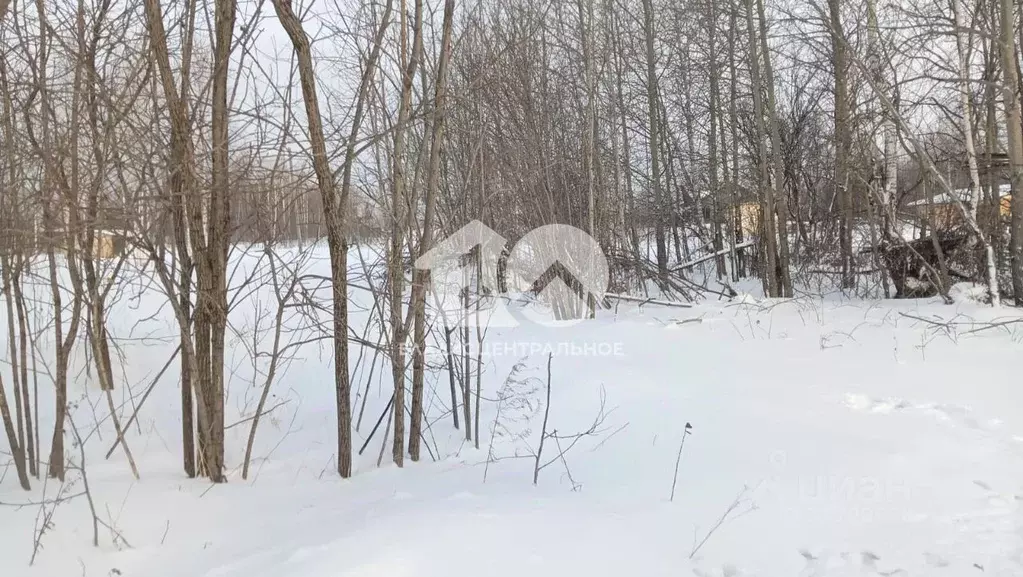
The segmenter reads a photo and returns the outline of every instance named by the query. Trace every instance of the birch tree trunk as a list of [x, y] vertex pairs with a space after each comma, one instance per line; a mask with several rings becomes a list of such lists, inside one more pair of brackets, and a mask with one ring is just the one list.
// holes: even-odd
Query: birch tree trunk
[[767, 38], [767, 26], [763, 0], [757, 0], [761, 46], [764, 62], [764, 81], [767, 87], [767, 110], [772, 150], [771, 177], [771, 185], [767, 190], [772, 196], [772, 201], [777, 219], [777, 281], [780, 291], [774, 296], [793, 297], [793, 291], [789, 268], [790, 263], [789, 246], [787, 193], [784, 184], [784, 163], [780, 128], [775, 93], [773, 68]]
[[999, 0], [1000, 11], [999, 20], [999, 51], [1001, 56], [1003, 77], [1002, 89], [1008, 145], [1008, 153], [1010, 180], [1012, 199], [1011, 203], [1010, 246], [1011, 271], [1014, 298], [1017, 306], [1023, 306], [1023, 114], [1021, 110], [1019, 87], [1020, 80], [1017, 68], [1014, 29], [1015, 18], [1014, 11], [1014, 2], [1010, 0]]
[[769, 183], [769, 174], [772, 164], [768, 156], [764, 121], [763, 84], [760, 71], [761, 64], [757, 39], [757, 26], [754, 19], [754, 0], [745, 0], [745, 11], [747, 26], [749, 49], [749, 62], [754, 110], [755, 135], [758, 154], [758, 185], [761, 201], [761, 249], [764, 268], [762, 272], [765, 294], [770, 297], [775, 297], [781, 294], [778, 276], [776, 223], [773, 191]]
[[997, 33], [1000, 7], [998, 2], [989, 2], [986, 7], [985, 30], [990, 36], [982, 42], [985, 52], [985, 72], [983, 77], [985, 89], [985, 183], [989, 206], [984, 219], [988, 237], [994, 249], [996, 263], [1003, 262], [1005, 246], [1001, 212], [1001, 188], [993, 166], [993, 156], [998, 152], [998, 105], [997, 90], [999, 63], [999, 55]]
[[715, 260], [717, 276], [720, 280], [726, 278], [725, 257], [722, 253], [724, 240], [722, 232], [720, 198], [720, 191], [718, 181], [718, 144], [717, 137], [719, 121], [720, 98], [718, 77], [716, 36], [718, 23], [717, 3], [712, 0], [709, 4], [708, 25], [708, 44], [709, 60], [708, 73], [710, 82], [709, 107], [708, 160], [708, 185], [713, 207], [712, 221], [713, 245], [715, 253], [719, 255]]
[[[962, 127], [966, 152], [971, 189], [971, 197], [963, 209], [964, 218], [983, 248], [985, 256], [986, 273], [989, 296], [992, 306], [1000, 306], [1000, 294], [997, 269], [993, 248], [977, 223], [978, 206], [982, 198], [982, 190], [978, 167], [974, 135], [972, 105], [970, 101], [969, 70], [969, 61], [966, 47], [962, 37], [962, 27], [958, 0], [950, 0], [955, 28], [955, 40], [959, 66], [960, 102], [962, 110]], [[957, 204], [964, 205], [963, 200], [956, 198]]]
[[[897, 193], [898, 168], [897, 139], [895, 124], [889, 113], [882, 108], [880, 112], [881, 116], [882, 148], [884, 166], [883, 175], [883, 185], [880, 189], [881, 195], [881, 209], [882, 235], [889, 240], [897, 234], [888, 214]], [[884, 57], [882, 52], [876, 0], [867, 0], [868, 32], [868, 66], [880, 89], [890, 96], [892, 91], [888, 76], [884, 71]]]

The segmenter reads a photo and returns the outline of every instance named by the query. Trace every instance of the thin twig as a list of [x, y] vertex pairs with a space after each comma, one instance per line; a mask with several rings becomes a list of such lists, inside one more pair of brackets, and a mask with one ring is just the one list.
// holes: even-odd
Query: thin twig
[[692, 429], [691, 423], [687, 422], [684, 429], [679, 449], [675, 466], [674, 475], [670, 498], [670, 501], [673, 501], [676, 489], [679, 468], [682, 457], [684, 445], [684, 441]]
[[549, 353], [547, 368], [547, 381], [546, 402], [544, 418], [541, 433], [540, 443], [536, 455], [534, 469], [533, 482], [534, 486], [537, 485], [539, 473], [541, 468], [540, 463], [545, 440], [547, 436], [547, 426], [549, 417], [551, 394], [551, 368], [553, 353]]

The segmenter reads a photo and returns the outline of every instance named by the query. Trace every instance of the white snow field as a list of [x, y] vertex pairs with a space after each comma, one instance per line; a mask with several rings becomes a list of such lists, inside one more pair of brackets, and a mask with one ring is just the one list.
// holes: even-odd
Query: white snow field
[[[122, 451], [103, 459], [114, 438], [100, 394], [85, 372], [74, 372], [75, 424], [86, 438], [85, 469], [100, 524], [99, 547], [92, 547], [92, 521], [84, 495], [53, 505], [57, 495], [76, 496], [84, 487], [76, 474], [63, 489], [54, 479], [26, 493], [18, 488], [12, 466], [0, 471], [0, 575], [7, 577], [455, 577], [678, 576], [1023, 575], [1023, 321], [1017, 310], [989, 308], [967, 300], [948, 306], [932, 301], [866, 302], [827, 298], [763, 301], [746, 296], [730, 301], [707, 301], [689, 309], [623, 303], [591, 320], [563, 328], [520, 319], [520, 326], [489, 329], [483, 383], [480, 450], [464, 443], [450, 421], [447, 373], [436, 369], [427, 378], [430, 456], [401, 470], [389, 463], [390, 446], [379, 469], [380, 433], [355, 461], [356, 475], [344, 481], [336, 473], [335, 405], [329, 342], [305, 344], [274, 385], [270, 406], [280, 405], [259, 427], [249, 480], [239, 474], [249, 422], [227, 429], [230, 482], [220, 486], [185, 478], [180, 467], [180, 418], [175, 363], [142, 408], [128, 438], [142, 477], [134, 482]], [[176, 346], [171, 318], [158, 289], [140, 284], [127, 290], [110, 316], [121, 347], [121, 381], [115, 397], [127, 416]], [[254, 384], [250, 342], [255, 321], [268, 322], [274, 287], [265, 282], [241, 295], [233, 312], [227, 424], [251, 417], [261, 378]], [[390, 374], [378, 361], [355, 446], [360, 447], [390, 397]], [[548, 348], [553, 351], [548, 429], [561, 439], [547, 438], [537, 487], [531, 481], [545, 409]], [[685, 423], [691, 423], [678, 470], [674, 499], [669, 499]], [[354, 379], [361, 394], [371, 356], [368, 352]], [[571, 439], [593, 425], [604, 404], [604, 418], [592, 435]], [[323, 275], [327, 263], [317, 254], [307, 267]], [[256, 253], [236, 259], [242, 269], [255, 266]], [[368, 313], [356, 312], [352, 322], [360, 333]], [[78, 446], [68, 446], [70, 460], [80, 464]], [[29, 566], [41, 525], [41, 548]], [[357, 288], [352, 297], [372, 305]], [[50, 424], [44, 414], [44, 447]]]

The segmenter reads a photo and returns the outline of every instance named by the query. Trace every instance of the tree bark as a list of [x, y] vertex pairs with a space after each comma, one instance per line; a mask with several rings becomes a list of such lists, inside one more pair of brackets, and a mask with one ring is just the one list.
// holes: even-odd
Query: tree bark
[[749, 46], [749, 59], [754, 109], [755, 133], [758, 155], [758, 186], [762, 203], [761, 210], [761, 250], [764, 255], [762, 259], [765, 270], [762, 271], [765, 293], [768, 297], [776, 297], [781, 295], [778, 275], [776, 217], [774, 195], [769, 182], [769, 174], [772, 164], [768, 155], [766, 143], [767, 134], [764, 124], [765, 109], [762, 92], [764, 87], [761, 77], [760, 51], [757, 40], [757, 26], [754, 19], [754, 0], [745, 0], [745, 8]]
[[778, 254], [776, 258], [777, 280], [780, 291], [775, 295], [789, 298], [793, 296], [793, 290], [789, 267], [790, 263], [788, 223], [788, 208], [786, 190], [784, 183], [784, 163], [774, 84], [774, 73], [767, 38], [767, 26], [763, 0], [757, 0], [761, 47], [764, 61], [764, 81], [766, 85], [768, 98], [767, 107], [772, 153], [772, 164], [771, 185], [769, 189], [777, 218], [777, 238]]
[[[150, 46], [158, 72], [170, 118], [170, 148], [171, 166], [170, 191], [180, 278], [177, 288], [180, 305], [176, 312], [182, 337], [182, 386], [194, 390], [199, 437], [199, 461], [193, 472], [188, 454], [184, 455], [185, 472], [190, 476], [197, 473], [207, 475], [216, 480], [222, 475], [222, 457], [212, 459], [209, 447], [215, 419], [210, 413], [216, 409], [208, 406], [212, 398], [208, 391], [211, 386], [209, 300], [213, 295], [206, 237], [203, 227], [202, 201], [198, 191], [195, 169], [195, 156], [188, 102], [190, 59], [190, 23], [181, 71], [181, 90], [176, 86], [168, 48], [160, 0], [145, 0], [145, 10]], [[193, 269], [197, 280], [196, 306], [193, 317], [187, 318], [190, 300]], [[191, 426], [191, 397], [186, 403], [184, 390], [182, 394], [183, 428]], [[190, 434], [186, 434], [183, 448], [189, 453]], [[189, 19], [194, 18], [194, 3], [189, 3]], [[193, 262], [191, 255], [193, 251], [197, 257]]]
[[1013, 292], [1016, 305], [1023, 306], [1023, 114], [1020, 101], [1019, 86], [1020, 80], [1017, 68], [1014, 29], [1014, 2], [1010, 0], [999, 0], [1000, 11], [999, 20], [999, 51], [1001, 56], [1003, 77], [1002, 87], [1008, 146], [1008, 153], [1011, 195], [1010, 252]]
[[348, 198], [357, 137], [363, 120], [364, 109], [380, 52], [384, 35], [390, 23], [393, 0], [388, 0], [361, 78], [343, 164], [341, 190], [338, 195], [327, 153], [310, 42], [297, 15], [293, 12], [290, 0], [272, 0], [278, 18], [290, 39], [297, 58], [300, 81], [306, 113], [313, 164], [323, 206], [331, 264], [333, 319], [333, 333], [338, 449], [338, 472], [343, 479], [352, 475], [352, 447], [350, 385], [348, 370], [347, 234], [346, 230]]
[[[972, 105], [970, 101], [969, 70], [967, 51], [962, 36], [958, 0], [950, 0], [955, 26], [955, 40], [958, 59], [960, 79], [960, 104], [962, 108], [962, 127], [966, 152], [972, 195], [963, 212], [964, 219], [983, 247], [985, 258], [985, 265], [989, 296], [992, 306], [1000, 306], [1000, 294], [997, 267], [993, 249], [977, 222], [978, 208], [982, 198], [982, 190], [978, 167], [974, 134]], [[956, 199], [957, 203], [962, 204], [962, 199]]]
[[[419, 245], [419, 256], [424, 255], [431, 248], [433, 240], [433, 221], [436, 208], [436, 196], [439, 185], [441, 152], [443, 145], [446, 108], [447, 80], [451, 52], [454, 0], [445, 0], [443, 18], [441, 48], [436, 78], [429, 162], [424, 217], [422, 227], [422, 238]], [[425, 298], [430, 277], [428, 270], [414, 269], [413, 274], [413, 294], [412, 305], [414, 309], [413, 385], [409, 439], [409, 453], [413, 461], [419, 461], [422, 434], [426, 331]]]
[[403, 297], [405, 279], [403, 258], [405, 241], [404, 236], [407, 227], [412, 201], [406, 188], [405, 163], [406, 134], [412, 103], [413, 84], [423, 51], [422, 34], [423, 0], [416, 0], [414, 11], [412, 51], [411, 58], [406, 57], [408, 41], [405, 20], [405, 0], [401, 4], [400, 48], [403, 67], [402, 88], [392, 154], [392, 191], [391, 200], [392, 222], [388, 269], [389, 279], [389, 307], [391, 331], [391, 362], [394, 391], [392, 457], [396, 465], [403, 467], [405, 452], [405, 389], [406, 361], [405, 348], [407, 336], [404, 324]]
[[21, 487], [26, 491], [31, 489], [24, 453], [17, 434], [9, 407], [4, 384], [0, 374], [0, 419], [2, 419], [11, 450], [12, 455], [15, 463], [15, 467]]
[[828, 0], [830, 24], [833, 51], [835, 116], [835, 185], [840, 207], [839, 224], [841, 273], [843, 288], [852, 288], [855, 283], [855, 274], [852, 253], [852, 209], [850, 185], [849, 157], [851, 146], [850, 121], [850, 100], [848, 84], [848, 59], [841, 15], [842, 0]]
[[668, 274], [668, 258], [663, 214], [667, 211], [662, 198], [661, 181], [660, 150], [658, 96], [655, 43], [655, 26], [652, 0], [642, 0], [644, 19], [644, 31], [646, 66], [646, 92], [648, 108], [649, 138], [649, 152], [651, 160], [651, 170], [650, 179], [653, 195], [653, 205], [652, 216], [655, 226], [655, 236], [658, 279], [662, 290], [667, 288]]

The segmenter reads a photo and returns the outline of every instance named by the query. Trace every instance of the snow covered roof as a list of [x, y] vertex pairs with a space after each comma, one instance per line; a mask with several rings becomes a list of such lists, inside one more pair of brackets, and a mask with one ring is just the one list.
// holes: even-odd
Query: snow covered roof
[[[923, 199], [907, 203], [909, 207], [925, 206], [930, 203], [937, 204], [954, 204], [954, 199], [947, 192], [933, 197], [932, 199]], [[968, 188], [955, 190], [955, 194], [964, 202], [968, 202], [972, 196], [972, 191]], [[1011, 184], [1001, 184], [999, 187], [999, 196], [1002, 197], [1008, 196], [1011, 192]]]

